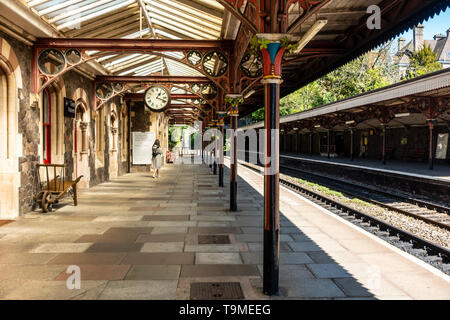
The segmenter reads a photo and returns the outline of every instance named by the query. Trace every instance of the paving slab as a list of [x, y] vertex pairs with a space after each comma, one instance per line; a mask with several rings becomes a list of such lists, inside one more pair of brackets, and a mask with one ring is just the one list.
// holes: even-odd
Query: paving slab
[[211, 265], [203, 264], [199, 264], [197, 265], [183, 265], [181, 272], [180, 277], [201, 277], [224, 276], [259, 276], [258, 268], [254, 265], [247, 265], [225, 264], [215, 264]]
[[199, 252], [201, 253], [196, 253], [195, 264], [242, 264], [242, 261], [240, 256], [239, 253], [205, 253]]
[[126, 280], [165, 280], [178, 279], [180, 274], [181, 266], [179, 265], [134, 265], [131, 269], [126, 276]]
[[100, 265], [119, 264], [126, 255], [123, 253], [61, 253], [48, 262], [48, 264], [71, 265], [83, 265], [87, 264], [92, 265]]
[[141, 252], [182, 252], [185, 245], [184, 242], [150, 242], [148, 243], [144, 243], [141, 249]]
[[109, 281], [97, 299], [104, 300], [171, 300], [175, 299], [178, 280], [125, 280], [123, 281]]
[[162, 253], [158, 252], [154, 253], [130, 253], [125, 256], [121, 263], [123, 264], [140, 265], [176, 265], [194, 264], [194, 253], [181, 252], [179, 253]]
[[87, 250], [92, 244], [93, 243], [45, 243], [39, 245], [35, 248], [30, 251], [30, 252], [35, 253], [64, 253], [83, 252]]
[[[130, 265], [79, 265], [80, 271], [81, 281], [89, 280], [120, 280], [124, 279], [130, 269]], [[54, 280], [66, 281], [73, 273], [72, 272], [68, 273], [65, 270], [59, 274]]]

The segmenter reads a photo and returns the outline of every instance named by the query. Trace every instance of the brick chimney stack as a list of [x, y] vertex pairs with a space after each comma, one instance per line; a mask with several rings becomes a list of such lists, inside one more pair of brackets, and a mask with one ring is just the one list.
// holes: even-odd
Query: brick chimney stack
[[420, 24], [414, 27], [413, 44], [414, 42], [414, 51], [417, 51], [423, 48], [424, 44], [424, 26], [421, 24]]
[[405, 47], [406, 39], [402, 37], [401, 36], [398, 40], [398, 52], [399, 52]]

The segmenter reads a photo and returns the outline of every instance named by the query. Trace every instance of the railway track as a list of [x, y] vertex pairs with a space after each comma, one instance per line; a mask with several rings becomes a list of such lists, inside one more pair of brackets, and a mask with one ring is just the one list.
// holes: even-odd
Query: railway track
[[401, 195], [383, 191], [369, 186], [365, 186], [338, 179], [332, 177], [305, 171], [291, 166], [280, 165], [280, 172], [299, 178], [303, 178], [320, 184], [354, 197], [356, 197], [362, 200], [411, 217], [424, 221], [428, 223], [445, 229], [450, 231], [450, 209], [439, 205]]
[[[280, 177], [280, 184], [291, 190], [300, 194], [309, 200], [323, 207], [349, 221], [376, 235], [395, 246], [403, 250], [440, 269], [446, 273], [450, 273], [450, 250], [420, 237], [372, 216], [341, 203], [321, 194], [305, 188], [299, 184], [287, 180]], [[258, 166], [239, 160], [239, 163], [250, 169], [262, 174], [262, 167]]]

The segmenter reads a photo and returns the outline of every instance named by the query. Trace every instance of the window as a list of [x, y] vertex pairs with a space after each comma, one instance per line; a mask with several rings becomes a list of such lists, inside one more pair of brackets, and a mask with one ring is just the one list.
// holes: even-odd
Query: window
[[116, 115], [114, 114], [112, 114], [110, 120], [110, 124], [111, 138], [112, 138], [110, 143], [111, 151], [117, 151], [117, 131], [118, 131], [116, 127]]
[[43, 92], [43, 103], [42, 101], [43, 119], [43, 162], [46, 164], [51, 163], [51, 100], [49, 92], [46, 88]]
[[128, 149], [127, 142], [127, 114], [126, 109], [125, 107], [121, 107], [123, 108], [122, 113], [122, 119], [121, 126], [122, 124], [121, 133], [121, 144], [122, 156], [122, 160], [125, 160], [127, 157], [127, 147]]
[[96, 134], [95, 138], [96, 142], [96, 152], [97, 158], [99, 161], [99, 165], [103, 167], [104, 153], [105, 129], [105, 121], [104, 108], [101, 108], [101, 109], [97, 111], [96, 120], [95, 119], [96, 130]]

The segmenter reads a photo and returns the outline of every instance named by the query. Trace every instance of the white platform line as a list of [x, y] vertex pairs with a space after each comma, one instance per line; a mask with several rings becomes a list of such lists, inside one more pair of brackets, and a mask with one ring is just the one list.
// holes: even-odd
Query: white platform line
[[[396, 253], [402, 256], [423, 268], [442, 279], [450, 283], [450, 277], [438, 269], [435, 268], [427, 263], [412, 255], [394, 246], [378, 237], [355, 225], [341, 217], [324, 208], [305, 198], [299, 194], [281, 185], [280, 184], [280, 188], [281, 188], [317, 208], [326, 214], [338, 221], [361, 233], [362, 234], [387, 248]], [[261, 174], [257, 173], [250, 169], [243, 167], [248, 171], [261, 178]]]

